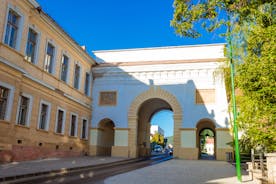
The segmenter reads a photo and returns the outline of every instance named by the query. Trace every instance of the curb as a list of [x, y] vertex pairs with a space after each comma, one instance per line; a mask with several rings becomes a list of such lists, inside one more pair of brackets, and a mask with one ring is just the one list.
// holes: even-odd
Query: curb
[[18, 180], [27, 180], [31, 178], [48, 177], [53, 177], [59, 175], [64, 175], [69, 173], [81, 171], [82, 170], [93, 169], [110, 166], [124, 164], [131, 162], [135, 162], [144, 159], [140, 159], [132, 158], [131, 159], [127, 159], [123, 160], [110, 162], [108, 163], [104, 163], [100, 164], [83, 166], [67, 168], [58, 169], [46, 171], [32, 173], [15, 175], [13, 176], [1, 177], [0, 179], [0, 183], [19, 182], [21, 182]]

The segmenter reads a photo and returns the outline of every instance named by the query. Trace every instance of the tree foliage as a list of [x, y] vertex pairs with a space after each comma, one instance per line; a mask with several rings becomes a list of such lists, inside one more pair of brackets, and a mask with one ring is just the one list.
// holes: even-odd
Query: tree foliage
[[[213, 31], [222, 26], [228, 28], [224, 35], [229, 39], [226, 51], [229, 63], [231, 57], [236, 65], [235, 79], [236, 85], [241, 92], [237, 99], [238, 111], [239, 109], [238, 123], [240, 128], [244, 133], [241, 141], [247, 146], [254, 147], [261, 145], [265, 146], [268, 151], [276, 151], [276, 2], [269, 0], [253, 0], [249, 1], [245, 0], [174, 0], [174, 6], [175, 10], [171, 25], [174, 27], [177, 34], [195, 38], [202, 35], [195, 27], [199, 24], [208, 31]], [[225, 73], [226, 81], [229, 83], [229, 68], [225, 68]], [[230, 42], [233, 49], [233, 56], [229, 51]]]
[[164, 145], [164, 136], [160, 134], [157, 132], [155, 134], [154, 133], [150, 142], [153, 143], [160, 145]]

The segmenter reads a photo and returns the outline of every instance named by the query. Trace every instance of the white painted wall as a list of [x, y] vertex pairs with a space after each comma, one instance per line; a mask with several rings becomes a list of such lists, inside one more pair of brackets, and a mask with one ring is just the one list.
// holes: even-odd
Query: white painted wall
[[156, 125], [151, 125], [150, 130], [150, 134], [152, 134], [152, 135], [156, 133], [156, 132], [164, 136], [164, 131], [160, 126]]
[[[194, 128], [199, 120], [203, 118], [209, 118], [213, 120], [217, 127], [228, 127], [228, 119], [226, 94], [224, 84], [220, 75], [214, 76], [221, 63], [214, 60], [222, 56], [223, 45], [207, 46], [203, 46], [162, 48], [158, 50], [157, 48], [151, 49], [129, 50], [131, 51], [123, 50], [120, 56], [120, 51], [114, 51], [116, 56], [111, 54], [113, 51], [107, 51], [105, 54], [110, 61], [115, 61], [119, 58], [123, 61], [133, 61], [128, 57], [140, 59], [144, 53], [146, 53], [143, 57], [151, 57], [146, 52], [153, 51], [159, 55], [154, 58], [162, 61], [164, 54], [169, 58], [178, 57], [183, 60], [197, 56], [203, 59], [205, 57], [212, 61], [212, 57], [214, 62], [179, 63], [175, 64], [164, 64], [111, 67], [95, 67], [93, 70], [94, 79], [93, 84], [93, 100], [92, 127], [96, 127], [101, 120], [105, 118], [109, 118], [115, 123], [115, 127], [124, 128], [128, 128], [128, 110], [135, 97], [148, 90], [152, 86], [159, 86], [176, 97], [182, 108], [183, 112], [183, 117], [182, 128]], [[195, 104], [195, 88], [202, 89], [216, 89], [216, 104], [200, 105]], [[100, 91], [117, 91], [117, 106], [99, 106], [99, 95]], [[103, 56], [103, 52], [99, 53], [95, 52], [96, 56]], [[186, 52], [182, 53], [183, 49]], [[184, 54], [189, 54], [189, 57]]]
[[128, 62], [147, 61], [151, 61], [180, 60], [201, 59], [224, 58], [223, 49], [221, 49], [223, 44], [211, 44], [209, 45], [196, 45], [188, 46], [166, 47], [153, 48], [133, 49], [120, 50], [100, 51], [94, 51], [95, 55], [98, 57], [97, 62], [103, 63], [104, 62], [112, 63], [113, 62]]

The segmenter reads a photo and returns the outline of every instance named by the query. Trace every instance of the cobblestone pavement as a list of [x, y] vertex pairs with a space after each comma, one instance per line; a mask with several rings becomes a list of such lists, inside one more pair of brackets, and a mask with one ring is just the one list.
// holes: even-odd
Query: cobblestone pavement
[[[205, 183], [214, 184], [232, 184], [239, 183], [236, 178], [235, 173], [236, 175], [235, 167], [226, 162], [220, 161], [196, 160], [198, 161], [173, 159], [169, 161], [147, 167], [111, 177], [106, 179], [104, 182], [106, 184], [161, 184], [201, 184]], [[243, 173], [242, 183], [251, 184], [257, 184], [257, 182], [251, 180], [250, 176]]]

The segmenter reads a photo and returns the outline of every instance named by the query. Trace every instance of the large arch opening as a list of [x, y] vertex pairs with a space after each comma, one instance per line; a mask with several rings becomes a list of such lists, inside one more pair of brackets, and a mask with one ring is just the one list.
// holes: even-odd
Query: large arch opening
[[164, 100], [157, 98], [151, 98], [153, 99], [149, 99], [143, 103], [140, 107], [138, 111], [138, 130], [137, 139], [138, 151], [138, 155], [139, 157], [143, 157], [150, 156], [152, 150], [150, 142], [150, 132], [151, 122], [150, 122], [153, 115], [157, 112], [161, 110], [172, 110], [171, 106]]
[[[137, 96], [133, 101], [129, 108], [128, 117], [128, 125], [129, 129], [128, 138], [129, 157], [137, 157], [142, 155], [145, 156], [150, 154], [150, 149], [149, 138], [149, 124], [150, 116], [156, 112], [161, 109], [170, 109], [173, 111], [174, 131], [173, 129], [174, 135], [173, 141], [174, 143], [174, 156], [179, 156], [180, 142], [180, 132], [179, 130], [182, 126], [182, 109], [176, 97], [168, 92], [159, 87], [153, 86], [146, 91]], [[152, 106], [148, 109], [147, 105]], [[146, 121], [148, 123], [142, 123]], [[142, 132], [144, 129], [145, 133]]]
[[170, 109], [161, 109], [153, 114], [150, 120], [151, 125], [150, 130], [150, 139], [151, 155], [159, 155], [165, 153], [171, 155], [173, 155], [173, 126], [174, 128], [173, 111]]
[[211, 160], [215, 160], [216, 158], [216, 131], [214, 123], [209, 119], [201, 119], [197, 124], [197, 147], [199, 151], [198, 154], [198, 159]]
[[98, 127], [99, 132], [98, 133], [98, 143], [99, 147], [97, 153], [98, 156], [111, 156], [112, 146], [114, 146], [114, 129], [115, 125], [113, 121], [109, 119], [104, 119], [99, 122]]

